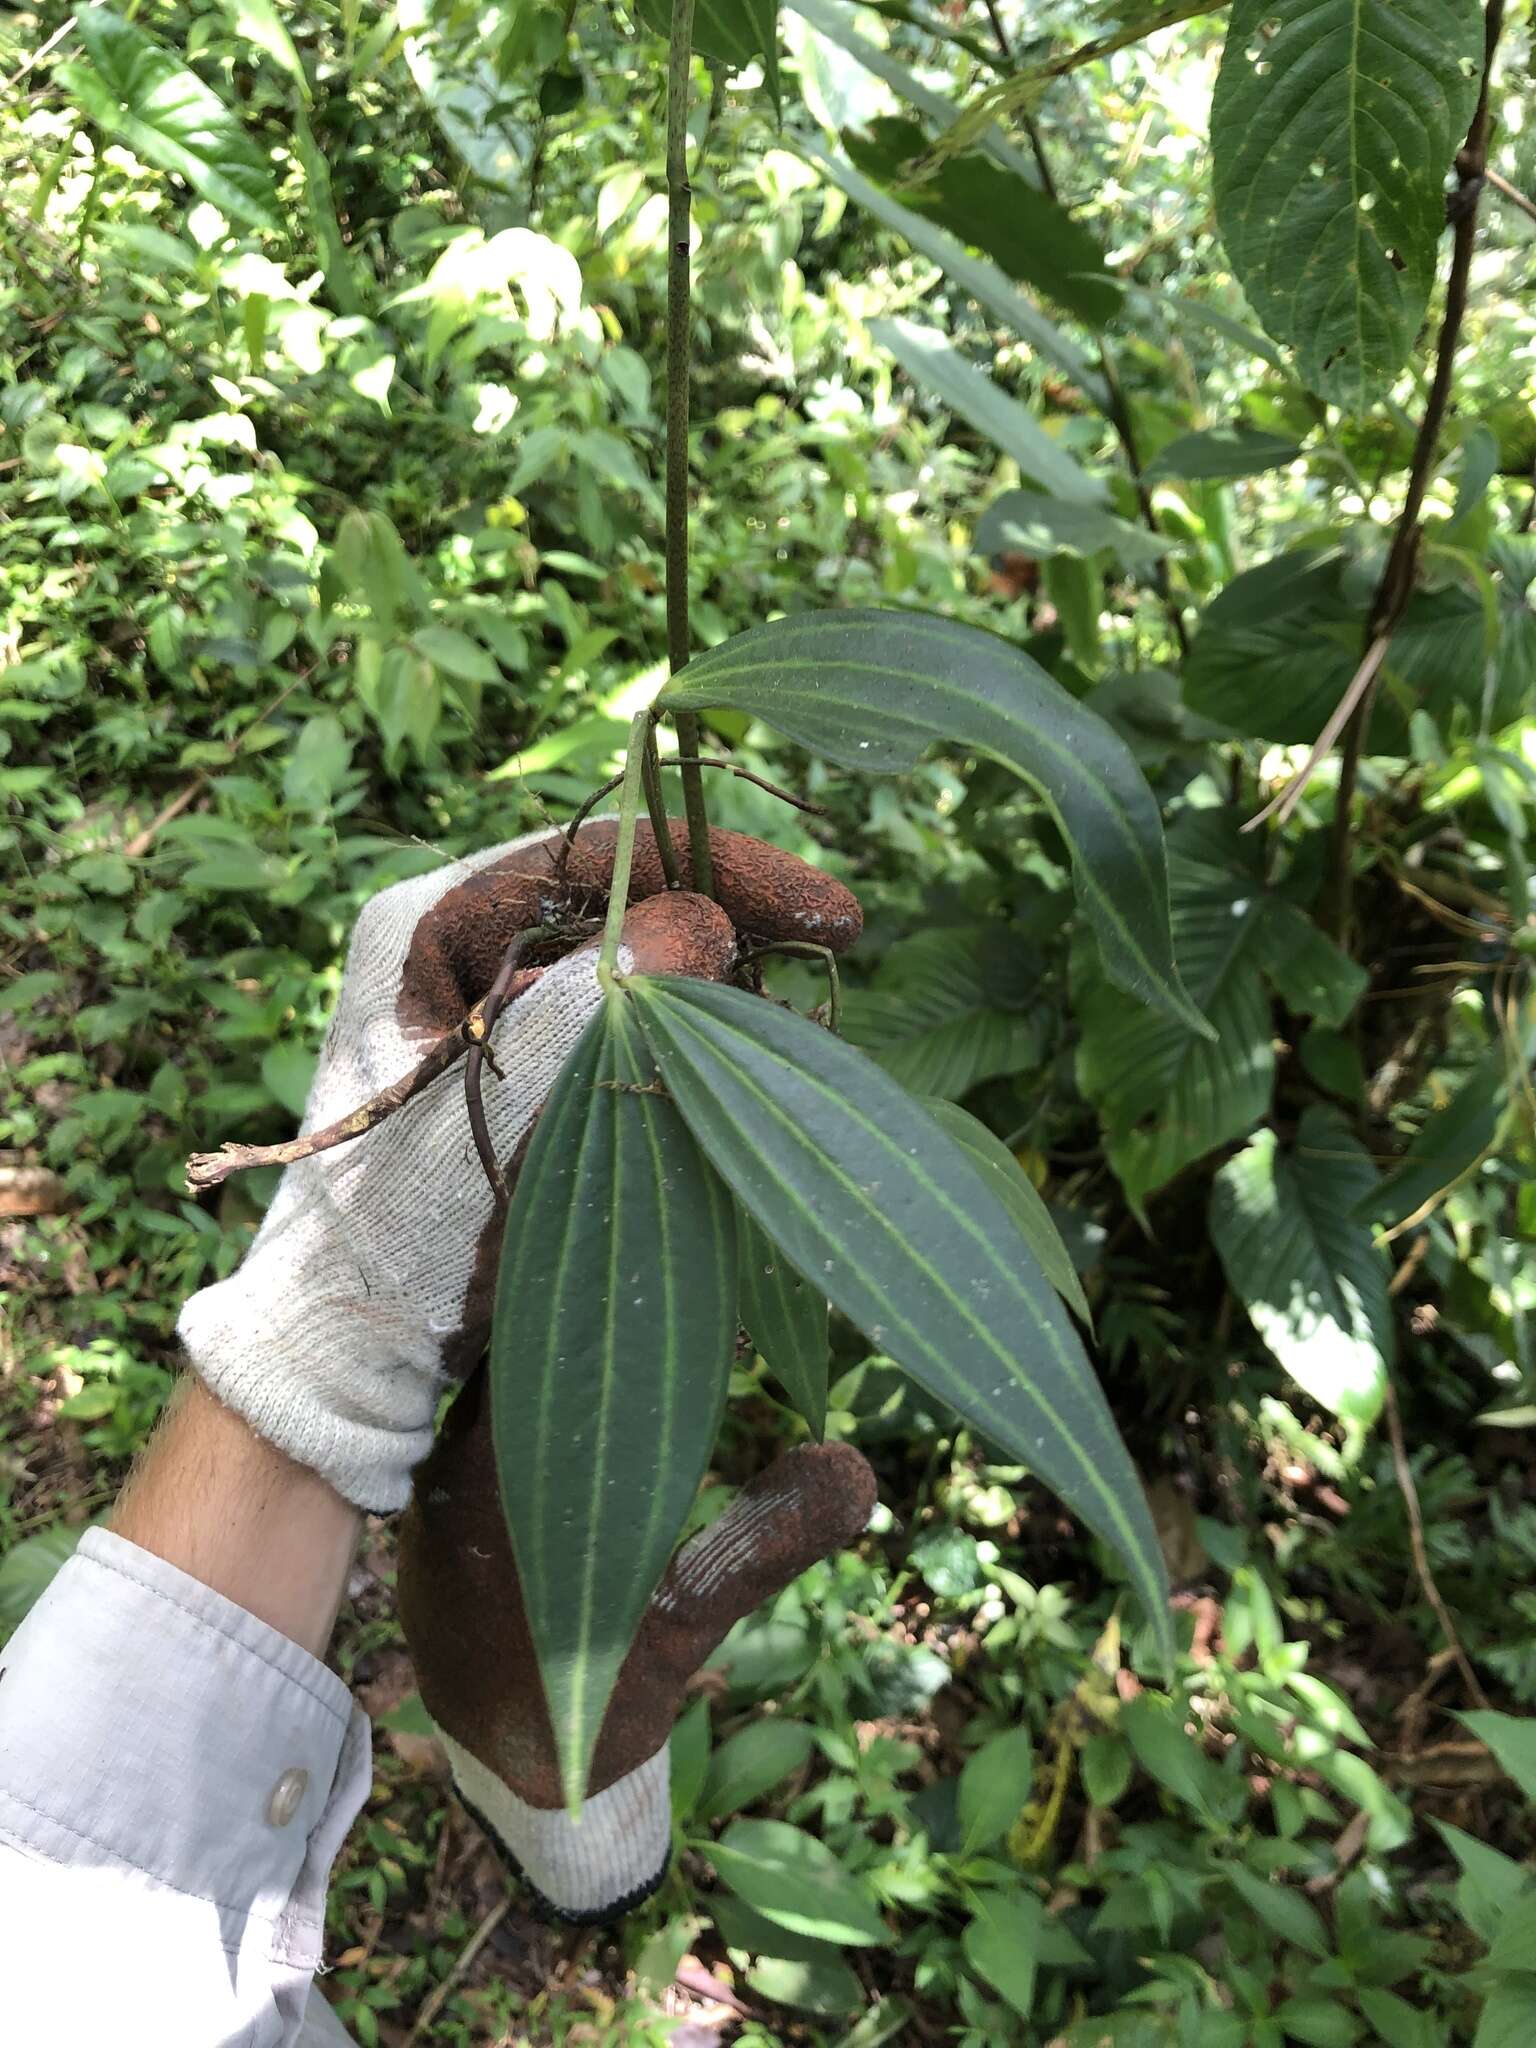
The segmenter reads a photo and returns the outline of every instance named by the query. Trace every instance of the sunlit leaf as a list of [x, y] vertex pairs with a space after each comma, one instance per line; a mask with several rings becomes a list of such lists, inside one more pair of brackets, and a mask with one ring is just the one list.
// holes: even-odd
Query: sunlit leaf
[[855, 1879], [844, 1870], [830, 1849], [819, 1839], [781, 1821], [738, 1819], [708, 1851], [724, 1883], [767, 1920], [791, 1931], [843, 1946], [884, 1945], [890, 1937], [875, 1908]]
[[568, 1802], [579, 1801], [612, 1684], [694, 1499], [719, 1424], [735, 1330], [736, 1258], [731, 1204], [671, 1104], [647, 1088], [655, 1075], [627, 1002], [616, 996], [604, 1003], [551, 1093], [518, 1178], [507, 1222], [489, 1363], [498, 1476]]
[[1384, 395], [1414, 341], [1426, 308], [1445, 220], [1444, 184], [1472, 113], [1483, 60], [1482, 11], [1475, 0], [1235, 0], [1212, 104], [1211, 139], [1216, 217], [1234, 270], [1265, 328], [1295, 351], [1301, 379], [1331, 401], [1355, 410]]
[[97, 6], [81, 10], [76, 29], [90, 61], [68, 60], [53, 71], [89, 116], [146, 162], [180, 176], [234, 222], [275, 233], [282, 228], [269, 161], [232, 112], [177, 56], [137, 26]]
[[724, 704], [751, 712], [818, 753], [848, 768], [887, 772], [908, 768], [935, 740], [988, 752], [1030, 782], [1045, 799], [1073, 852], [1075, 882], [1112, 978], [1132, 993], [1203, 1032], [1208, 1029], [1180, 982], [1169, 931], [1166, 864], [1156, 804], [1125, 743], [1023, 653], [976, 629], [922, 614], [853, 609], [785, 618], [738, 635], [698, 657], [661, 694], [664, 709], [689, 709]]
[[1118, 1551], [1164, 1644], [1169, 1639], [1162, 1557], [1139, 1483], [1115, 1429], [1101, 1389], [1057, 1298], [979, 1169], [925, 1111], [861, 1054], [810, 1022], [738, 989], [682, 980], [635, 980], [628, 984], [663, 1080], [702, 1148], [743, 1206], [868, 1337], [997, 1446], [1024, 1461]]
[[1275, 1132], [1263, 1130], [1217, 1174], [1211, 1192], [1210, 1231], [1227, 1279], [1267, 1345], [1291, 1377], [1315, 1400], [1347, 1422], [1363, 1428], [1379, 1414], [1395, 1344], [1386, 1260], [1353, 1212], [1377, 1180], [1370, 1158], [1338, 1111], [1313, 1104], [1303, 1112], [1293, 1148], [1282, 1153]]

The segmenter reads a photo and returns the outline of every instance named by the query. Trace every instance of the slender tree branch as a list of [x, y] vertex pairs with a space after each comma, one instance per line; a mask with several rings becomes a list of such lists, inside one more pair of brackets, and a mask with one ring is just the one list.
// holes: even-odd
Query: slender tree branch
[[[699, 755], [683, 756], [670, 757], [657, 765], [723, 771], [756, 786], [803, 813], [823, 817], [829, 815], [825, 808], [725, 758]], [[563, 843], [555, 865], [556, 879], [563, 880], [570, 853], [580, 828], [600, 801], [620, 787], [625, 778], [622, 771], [589, 794], [581, 803], [565, 830]], [[664, 811], [658, 827], [656, 810], [650, 809], [650, 818], [662, 850], [663, 868], [666, 873], [666, 849], [672, 843]]]
[[667, 765], [713, 769], [723, 771], [762, 789], [779, 800], [807, 814], [824, 817], [829, 815], [825, 807], [800, 796], [728, 759], [714, 756], [680, 756]]
[[1475, 1706], [1486, 1711], [1491, 1704], [1465, 1651], [1449, 1611], [1437, 1585], [1429, 1560], [1417, 1488], [1407, 1454], [1402, 1421], [1394, 1387], [1389, 1377], [1386, 1388], [1385, 1409], [1395, 1471], [1408, 1523], [1411, 1551], [1420, 1588], [1439, 1623], [1447, 1645], [1454, 1658], [1468, 1694]]
[[[669, 666], [674, 675], [687, 665], [690, 651], [689, 590], [689, 395], [691, 327], [691, 194], [687, 166], [687, 134], [694, 0], [673, 0], [667, 89], [666, 168], [668, 199], [667, 377], [665, 503], [666, 605]], [[714, 894], [707, 811], [701, 776], [692, 768], [683, 770], [683, 790], [695, 889], [708, 897]], [[699, 754], [700, 723], [695, 712], [673, 714], [681, 753], [693, 758]]]
[[828, 976], [828, 1020], [834, 1036], [841, 1033], [842, 1015], [841, 981], [837, 959], [831, 948], [808, 941], [784, 940], [765, 944], [740, 956], [737, 964], [741, 967], [749, 966], [769, 956], [780, 955], [815, 958], [822, 962]]
[[[1504, 0], [1488, 0], [1485, 15], [1485, 58], [1477, 103], [1465, 142], [1456, 159], [1457, 185], [1446, 203], [1453, 230], [1453, 245], [1433, 376], [1410, 463], [1407, 491], [1366, 624], [1365, 647], [1394, 633], [1412, 597], [1420, 552], [1422, 509], [1450, 396], [1476, 241], [1478, 203], [1486, 180], [1491, 76], [1504, 18]], [[1352, 887], [1351, 815], [1360, 762], [1379, 684], [1379, 670], [1364, 689], [1345, 727], [1332, 839], [1329, 881], [1322, 922], [1337, 939], [1345, 940], [1350, 919]]]
[[662, 869], [665, 886], [670, 890], [680, 886], [680, 873], [666, 813], [661, 780], [661, 769], [657, 746], [654, 714], [647, 726], [642, 764], [642, 779], [647, 810]]
[[1485, 171], [1486, 182], [1495, 191], [1529, 217], [1536, 221], [1536, 202], [1520, 191], [1489, 166]]
[[501, 1079], [489, 1046], [497, 1020], [508, 999], [517, 970], [533, 941], [547, 935], [545, 927], [533, 927], [515, 935], [507, 946], [493, 983], [477, 1007], [479, 1015], [476, 1027], [469, 1030], [471, 1041], [465, 1072], [466, 1109], [475, 1146], [498, 1206], [506, 1204], [509, 1191], [491, 1138], [482, 1096], [483, 1068], [488, 1061]]

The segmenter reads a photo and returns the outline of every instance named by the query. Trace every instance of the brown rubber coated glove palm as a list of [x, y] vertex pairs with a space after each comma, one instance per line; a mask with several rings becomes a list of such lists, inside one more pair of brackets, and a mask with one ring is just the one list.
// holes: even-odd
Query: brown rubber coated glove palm
[[554, 1743], [497, 1488], [486, 1378], [482, 1368], [455, 1402], [436, 1447], [417, 1472], [415, 1493], [401, 1525], [398, 1601], [424, 1702], [439, 1727], [460, 1794], [556, 1915], [580, 1923], [616, 1918], [655, 1890], [665, 1872], [671, 1836], [667, 1743], [690, 1678], [738, 1619], [775, 1596], [812, 1563], [852, 1542], [866, 1525], [875, 1501], [874, 1477], [860, 1453], [839, 1443], [802, 1448], [781, 1457], [745, 1487], [721, 1517], [680, 1549], [653, 1597], [620, 1676], [598, 1741], [587, 1803], [574, 1825], [564, 1812]]

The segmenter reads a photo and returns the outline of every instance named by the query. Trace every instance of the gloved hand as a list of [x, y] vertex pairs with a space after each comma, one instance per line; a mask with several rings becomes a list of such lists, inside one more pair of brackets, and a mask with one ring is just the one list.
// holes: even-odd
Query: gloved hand
[[[501, 1217], [471, 1140], [461, 1069], [453, 1069], [367, 1134], [289, 1166], [247, 1257], [234, 1275], [192, 1296], [183, 1309], [178, 1333], [203, 1381], [261, 1435], [362, 1507], [383, 1513], [405, 1505], [412, 1468], [428, 1451], [439, 1393], [478, 1361], [488, 1335]], [[533, 835], [384, 890], [364, 907], [355, 928], [339, 998], [305, 1112], [306, 1133], [338, 1120], [404, 1076], [487, 992], [513, 935], [538, 925], [593, 930], [611, 879], [616, 823], [606, 819], [583, 828], [562, 874], [558, 834]], [[718, 905], [684, 892], [666, 893], [654, 837], [643, 823], [637, 836], [620, 971], [725, 976], [733, 963], [737, 937], [812, 937], [839, 950], [857, 936], [861, 913], [847, 889], [790, 855], [733, 832], [711, 832]], [[487, 1072], [483, 1094], [492, 1148], [506, 1165], [599, 1002], [595, 938], [551, 965], [520, 973], [489, 1043], [501, 1080]], [[685, 887], [691, 876], [683, 821], [672, 822]]]
[[583, 1924], [612, 1920], [654, 1892], [665, 1872], [671, 1841], [668, 1740], [689, 1679], [738, 1619], [777, 1594], [814, 1561], [852, 1542], [867, 1523], [876, 1498], [874, 1478], [861, 1454], [844, 1444], [803, 1447], [783, 1456], [749, 1483], [720, 1518], [679, 1550], [654, 1595], [621, 1673], [597, 1743], [587, 1802], [576, 1824], [564, 1812], [554, 1743], [497, 1488], [486, 1376], [481, 1370], [456, 1399], [433, 1451], [417, 1472], [414, 1497], [401, 1523], [397, 1598], [423, 1701], [437, 1724], [460, 1795], [558, 1917]]

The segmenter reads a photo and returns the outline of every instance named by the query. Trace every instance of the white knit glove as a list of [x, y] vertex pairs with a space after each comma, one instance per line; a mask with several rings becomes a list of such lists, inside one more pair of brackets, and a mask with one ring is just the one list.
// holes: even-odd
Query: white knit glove
[[[499, 1245], [500, 1215], [471, 1139], [461, 1067], [453, 1068], [373, 1131], [288, 1167], [246, 1260], [233, 1276], [190, 1297], [178, 1322], [181, 1339], [202, 1380], [261, 1435], [367, 1510], [396, 1511], [408, 1500], [411, 1469], [429, 1450], [437, 1401], [446, 1384], [470, 1371], [486, 1341]], [[591, 926], [605, 905], [617, 828], [606, 819], [583, 828], [563, 875], [556, 870], [560, 835], [533, 835], [384, 890], [364, 907], [353, 934], [339, 1000], [305, 1110], [305, 1133], [340, 1119], [401, 1078], [486, 994], [512, 936], [535, 925]], [[773, 936], [804, 921], [807, 906], [845, 942], [858, 931], [859, 909], [847, 891], [792, 857], [730, 832], [711, 833], [719, 906], [686, 892], [664, 895], [660, 859], [647, 827], [637, 837], [620, 969], [724, 976], [735, 956], [736, 933]], [[487, 1071], [482, 1094], [494, 1153], [507, 1165], [598, 1003], [595, 940], [544, 969], [521, 974], [489, 1044], [502, 1079]], [[673, 821], [685, 885], [690, 877], [683, 824]]]
[[874, 1478], [864, 1458], [848, 1444], [816, 1445], [788, 1453], [754, 1478], [719, 1519], [680, 1549], [654, 1595], [615, 1688], [595, 1751], [588, 1795], [577, 1823], [564, 1810], [556, 1752], [516, 1570], [499, 1500], [485, 1374], [479, 1372], [455, 1401], [433, 1452], [417, 1473], [414, 1497], [401, 1525], [397, 1598], [422, 1697], [437, 1726], [461, 1797], [557, 1917], [579, 1923], [608, 1922], [646, 1898], [662, 1881], [671, 1849], [668, 1740], [690, 1678], [739, 1618], [775, 1596], [814, 1561], [854, 1541], [867, 1524], [875, 1499]]

